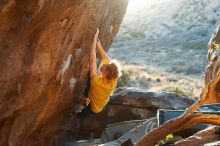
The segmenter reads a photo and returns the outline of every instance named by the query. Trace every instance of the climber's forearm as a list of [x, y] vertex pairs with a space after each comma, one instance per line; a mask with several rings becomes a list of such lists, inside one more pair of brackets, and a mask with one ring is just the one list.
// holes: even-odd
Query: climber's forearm
[[95, 34], [93, 41], [93, 42], [90, 49], [89, 65], [90, 76], [91, 80], [92, 78], [97, 72], [96, 57], [96, 46], [97, 38]]
[[108, 63], [109, 63], [111, 59], [105, 51], [102, 46], [99, 39], [98, 41], [97, 39], [97, 44], [96, 44], [98, 51], [101, 56], [102, 60], [103, 60]]

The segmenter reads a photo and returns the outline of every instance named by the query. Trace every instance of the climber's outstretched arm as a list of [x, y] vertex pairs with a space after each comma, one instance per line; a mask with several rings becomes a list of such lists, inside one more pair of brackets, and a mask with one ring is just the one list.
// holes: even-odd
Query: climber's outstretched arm
[[90, 76], [91, 80], [92, 78], [97, 72], [96, 57], [96, 45], [99, 33], [99, 32], [98, 28], [97, 31], [94, 36], [92, 45], [90, 49], [90, 53], [89, 64]]
[[111, 59], [108, 55], [103, 48], [99, 39], [98, 38], [97, 43], [96, 45], [99, 52], [103, 61], [103, 62], [108, 63], [112, 60]]

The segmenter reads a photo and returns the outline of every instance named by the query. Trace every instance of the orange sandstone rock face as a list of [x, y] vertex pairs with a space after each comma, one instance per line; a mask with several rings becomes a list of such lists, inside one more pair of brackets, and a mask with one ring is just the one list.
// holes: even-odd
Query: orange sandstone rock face
[[[207, 85], [211, 80], [215, 78], [216, 74], [220, 71], [220, 26], [218, 26], [212, 36], [208, 45], [207, 65], [205, 73], [205, 85]], [[216, 84], [216, 86], [211, 88], [213, 88], [213, 91], [209, 93], [210, 97], [211, 97], [210, 100], [207, 101], [207, 103], [220, 103], [220, 81]]]
[[85, 86], [88, 69], [89, 51], [93, 36], [98, 26], [100, 29], [100, 37], [103, 44], [104, 48], [109, 48], [118, 30], [126, 9], [128, 1], [124, 0], [51, 0], [4, 0], [0, 2], [0, 16], [1, 20], [0, 27], [0, 102], [0, 145], [3, 146], [50, 146], [55, 145], [60, 134], [56, 132], [66, 113], [70, 112], [76, 101], [82, 94]]

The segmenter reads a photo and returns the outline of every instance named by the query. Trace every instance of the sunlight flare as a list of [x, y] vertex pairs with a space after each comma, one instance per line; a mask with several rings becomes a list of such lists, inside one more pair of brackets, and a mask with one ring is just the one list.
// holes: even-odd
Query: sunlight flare
[[157, 3], [158, 3], [158, 1], [152, 0], [129, 0], [129, 2], [127, 12], [129, 13], [133, 13], [141, 11], [144, 9], [147, 9], [145, 8], [150, 7]]

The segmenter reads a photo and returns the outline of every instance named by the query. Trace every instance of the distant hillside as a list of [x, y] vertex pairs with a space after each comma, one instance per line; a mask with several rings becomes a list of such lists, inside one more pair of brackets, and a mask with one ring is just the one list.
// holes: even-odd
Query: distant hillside
[[217, 25], [220, 21], [220, 4], [219, 0], [156, 0], [148, 0], [142, 10], [131, 10], [131, 5], [128, 9], [126, 17], [125, 17], [119, 34], [117, 40], [126, 39], [143, 39], [148, 42], [167, 43], [173, 43], [173, 44], [187, 41], [194, 42], [198, 41], [199, 42], [203, 41], [207, 42], [209, 40], [210, 36]]
[[[112, 57], [118, 59], [123, 65], [125, 72], [129, 74], [130, 79], [131, 79], [127, 86], [133, 86], [145, 89], [156, 90], [169, 90], [173, 88], [181, 88], [192, 96], [198, 96], [202, 87], [207, 55], [207, 44], [214, 30], [220, 22], [220, 0], [148, 0], [144, 1], [130, 0], [129, 6], [117, 36], [109, 52]], [[134, 6], [139, 3], [138, 7]]]

